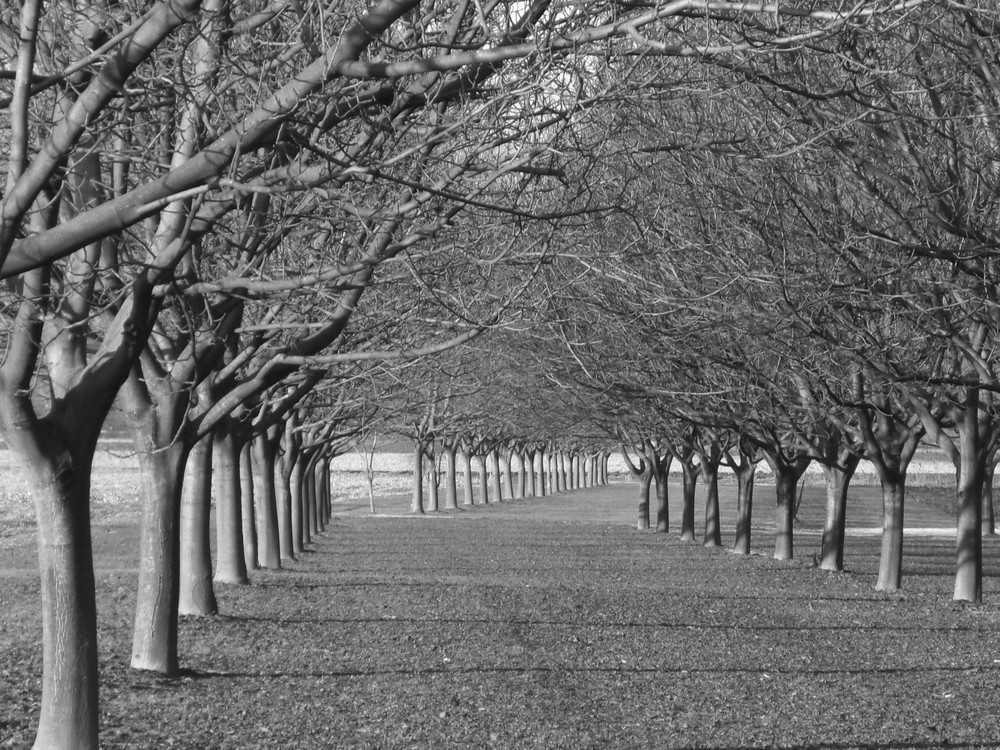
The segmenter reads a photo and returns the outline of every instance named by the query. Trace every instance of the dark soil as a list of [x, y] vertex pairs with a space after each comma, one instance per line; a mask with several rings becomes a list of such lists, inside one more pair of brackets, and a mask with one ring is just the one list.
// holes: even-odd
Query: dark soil
[[[681, 543], [676, 536], [634, 531], [635, 487], [627, 484], [426, 517], [370, 517], [361, 503], [338, 503], [333, 527], [300, 559], [278, 572], [256, 572], [252, 586], [219, 588], [222, 616], [181, 622], [183, 677], [167, 679], [127, 669], [136, 575], [136, 513], [110, 513], [95, 519], [102, 672], [102, 744], [108, 748], [763, 748], [1000, 748], [1000, 607], [998, 542], [987, 539], [986, 606], [952, 604], [953, 540], [944, 534], [909, 537], [904, 594], [890, 597], [873, 592], [878, 545], [878, 491], [871, 487], [854, 492], [846, 574], [828, 574], [811, 567], [823, 511], [820, 487], [807, 487], [796, 545], [801, 561], [781, 563], [770, 560], [770, 488], [758, 488], [755, 551], [751, 558]], [[31, 528], [0, 538], [0, 747], [29, 747], [33, 737], [40, 690], [38, 587]], [[928, 502], [915, 492], [908, 512], [910, 525], [930, 528], [951, 526], [946, 499]], [[403, 498], [381, 499], [382, 510], [404, 511]]]

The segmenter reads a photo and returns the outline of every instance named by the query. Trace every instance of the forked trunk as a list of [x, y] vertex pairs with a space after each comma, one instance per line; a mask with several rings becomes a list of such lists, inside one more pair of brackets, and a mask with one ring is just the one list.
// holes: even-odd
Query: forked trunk
[[180, 516], [180, 557], [178, 614], [183, 615], [205, 616], [219, 613], [213, 585], [210, 543], [210, 512], [212, 481], [212, 438], [208, 436], [199, 441], [191, 450], [187, 461], [183, 483]]
[[224, 429], [217, 431], [214, 437], [212, 482], [216, 503], [216, 563], [214, 577], [215, 582], [245, 585], [249, 583], [244, 554], [244, 544], [241, 511], [241, 499], [239, 469], [239, 458], [235, 441], [229, 432]]

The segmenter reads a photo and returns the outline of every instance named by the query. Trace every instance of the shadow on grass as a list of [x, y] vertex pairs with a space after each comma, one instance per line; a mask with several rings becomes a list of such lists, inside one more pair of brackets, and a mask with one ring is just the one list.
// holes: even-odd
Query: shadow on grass
[[[427, 624], [520, 626], [525, 627], [558, 627], [589, 630], [600, 629], [651, 629], [703, 630], [745, 632], [876, 632], [893, 633], [897, 632], [944, 633], [973, 632], [994, 638], [996, 631], [977, 626], [962, 626], [954, 625], [931, 627], [918, 625], [906, 626], [888, 626], [883, 624], [803, 625], [768, 625], [710, 624], [702, 622], [635, 622], [570, 619], [515, 619], [504, 617], [413, 617], [399, 616], [359, 618], [327, 617], [304, 618], [280, 616], [268, 617], [252, 615], [227, 615], [217, 615], [217, 622], [267, 622], [279, 625], [312, 625], [397, 624], [412, 625]], [[203, 618], [192, 618], [197, 621]]]
[[223, 679], [328, 679], [370, 677], [407, 677], [489, 675], [536, 675], [541, 674], [563, 676], [589, 675], [750, 676], [758, 676], [768, 679], [779, 677], [804, 677], [892, 675], [900, 676], [918, 674], [968, 674], [988, 672], [1000, 672], [1000, 666], [931, 666], [888, 668], [842, 669], [788, 668], [703, 668], [611, 666], [603, 667], [568, 667], [564, 665], [554, 666], [480, 666], [468, 667], [451, 665], [421, 667], [370, 669], [336, 669], [321, 671], [235, 671], [229, 672], [187, 669], [174, 679], [200, 680]]

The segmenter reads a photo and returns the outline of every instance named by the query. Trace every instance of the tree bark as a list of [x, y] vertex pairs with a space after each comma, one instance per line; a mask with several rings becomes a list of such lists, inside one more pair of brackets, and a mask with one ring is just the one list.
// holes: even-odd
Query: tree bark
[[905, 473], [894, 480], [882, 480], [883, 515], [881, 547], [878, 576], [875, 589], [888, 592], [894, 592], [901, 589], [905, 486]]
[[411, 513], [422, 516], [425, 512], [424, 503], [424, 483], [423, 479], [424, 463], [424, 451], [423, 446], [419, 441], [415, 441], [413, 457], [412, 488], [412, 492]]
[[776, 495], [775, 532], [774, 559], [781, 560], [792, 560], [794, 555], [793, 532], [794, 508], [796, 489], [799, 477], [792, 469], [775, 469]]
[[207, 436], [196, 443], [189, 453], [182, 488], [180, 515], [180, 527], [179, 590], [178, 613], [182, 615], [208, 616], [219, 613], [213, 585], [210, 539], [210, 514], [212, 481], [212, 455], [213, 441], [211, 436]]
[[456, 443], [452, 442], [444, 445], [445, 457], [445, 497], [444, 510], [458, 510], [457, 495], [457, 477], [456, 454], [457, 448]]
[[460, 453], [463, 475], [463, 506], [474, 506], [474, 490], [472, 478], [473, 476], [472, 459], [472, 455], [470, 450], [463, 448]]
[[673, 457], [669, 453], [664, 457], [659, 457], [654, 468], [654, 477], [656, 485], [657, 506], [656, 523], [656, 531], [660, 533], [669, 533], [670, 522], [669, 509], [669, 473]]
[[290, 482], [290, 463], [292, 459], [287, 457], [287, 447], [284, 454], [279, 457], [276, 453], [274, 464], [275, 482], [275, 495], [278, 524], [279, 553], [282, 560], [295, 560], [295, 555], [293, 532], [293, 517], [294, 513]]
[[252, 448], [250, 440], [243, 440], [239, 448], [240, 493], [241, 519], [244, 547], [244, 556], [245, 566], [248, 572], [259, 568], [258, 559], [258, 550], [256, 512], [252, 455]]
[[179, 582], [179, 519], [181, 484], [188, 449], [183, 441], [173, 439], [172, 434], [155, 446], [139, 446], [138, 455], [145, 491], [140, 536], [140, 556], [137, 599], [131, 665], [135, 669], [158, 672], [167, 675], [175, 675], [179, 667], [177, 645]]
[[846, 502], [849, 485], [859, 462], [858, 456], [851, 456], [844, 459], [841, 465], [823, 463], [822, 468], [826, 485], [827, 501], [826, 516], [822, 541], [820, 568], [829, 571], [843, 571], [846, 523]]
[[983, 497], [984, 525], [984, 533], [991, 536], [997, 535], [993, 485], [996, 466], [996, 457], [995, 452], [987, 461], [984, 468]]
[[751, 533], [752, 511], [756, 465], [746, 460], [734, 470], [736, 475], [738, 490], [736, 535], [734, 550], [737, 554], [749, 555], [751, 548]]
[[90, 472], [93, 450], [88, 460], [84, 446], [62, 452], [49, 445], [34, 454], [16, 447], [10, 433], [5, 431], [8, 442], [21, 460], [29, 481], [36, 511], [42, 618], [42, 688], [39, 720], [34, 747], [94, 750], [98, 747], [98, 655], [95, 590], [90, 529]]
[[440, 506], [439, 499], [439, 473], [437, 467], [437, 457], [433, 447], [425, 453], [427, 462], [426, 471], [426, 475], [428, 479], [428, 488], [426, 510], [430, 512], [437, 512]]
[[241, 499], [239, 469], [239, 456], [236, 444], [228, 429], [223, 428], [216, 431], [214, 436], [212, 481], [216, 504], [216, 563], [214, 577], [215, 582], [244, 585], [249, 583], [244, 554], [244, 544], [241, 511]]
[[307, 471], [308, 456], [300, 450], [294, 465], [292, 480], [300, 508], [301, 526], [301, 535], [303, 550], [312, 543], [310, 528], [310, 514], [309, 487]]
[[503, 498], [509, 500], [515, 498], [512, 470], [512, 460], [513, 454], [509, 449], [498, 450], [499, 457], [500, 469], [502, 480], [502, 484]]
[[966, 404], [957, 425], [960, 444], [960, 464], [958, 472], [957, 503], [956, 570], [953, 600], [982, 603], [982, 495], [985, 455], [979, 422], [979, 389], [971, 387], [967, 389]]
[[718, 471], [719, 465], [717, 461], [708, 461], [702, 464], [702, 475], [706, 490], [705, 525], [703, 543], [704, 547], [718, 547], [722, 545], [721, 536], [721, 527], [718, 482]]
[[261, 568], [281, 569], [281, 555], [278, 524], [278, 513], [275, 486], [275, 457], [276, 447], [266, 434], [256, 434], [252, 440], [254, 467], [253, 471], [255, 483], [254, 489], [255, 513], [257, 524], [258, 563]]
[[536, 451], [529, 449], [522, 452], [522, 464], [523, 474], [525, 481], [522, 487], [522, 495], [525, 497], [537, 497], [537, 490], [535, 478], [535, 470], [534, 468]]
[[487, 460], [487, 455], [483, 454], [479, 456], [479, 477], [481, 504], [485, 505], [489, 505], [489, 480]]
[[638, 475], [639, 493], [638, 516], [637, 528], [640, 530], [648, 530], [650, 527], [650, 489], [653, 478], [653, 472], [650, 463], [643, 459], [640, 464], [640, 471]]
[[682, 541], [695, 542], [695, 504], [697, 480], [701, 468], [688, 461], [681, 460], [682, 469], [683, 495], [681, 536]]
[[497, 449], [493, 449], [488, 454], [490, 478], [493, 501], [498, 502], [502, 501], [501, 487], [500, 464], [499, 457]]

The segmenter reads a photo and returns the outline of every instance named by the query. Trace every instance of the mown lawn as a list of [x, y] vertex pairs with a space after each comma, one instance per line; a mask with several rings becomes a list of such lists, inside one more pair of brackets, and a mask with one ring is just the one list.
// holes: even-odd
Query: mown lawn
[[[110, 748], [885, 748], [1000, 747], [996, 691], [1000, 684], [1000, 557], [996, 540], [988, 539], [987, 605], [972, 607], [950, 603], [953, 540], [943, 534], [910, 536], [903, 595], [876, 595], [878, 493], [873, 488], [857, 488], [852, 503], [846, 574], [828, 574], [811, 567], [822, 516], [821, 487], [808, 486], [801, 511], [796, 562], [770, 560], [771, 488], [758, 487], [755, 555], [745, 558], [680, 542], [676, 536], [634, 531], [635, 486], [623, 484], [543, 499], [521, 500], [424, 518], [404, 517], [408, 499], [398, 494], [379, 498], [380, 518], [367, 515], [367, 498], [338, 503], [334, 525], [303, 558], [279, 572], [256, 572], [253, 586], [220, 589], [221, 617], [182, 622], [182, 661], [192, 671], [173, 681], [127, 670], [137, 554], [136, 518], [126, 502], [116, 513], [97, 513], [95, 522], [102, 652], [102, 746]], [[22, 530], [0, 539], [0, 746], [26, 747], [31, 740], [39, 690], [37, 590], [31, 534]], [[908, 516], [912, 525], [932, 529], [950, 526], [947, 499], [938, 491], [914, 492]], [[731, 487], [722, 496], [731, 517]]]

